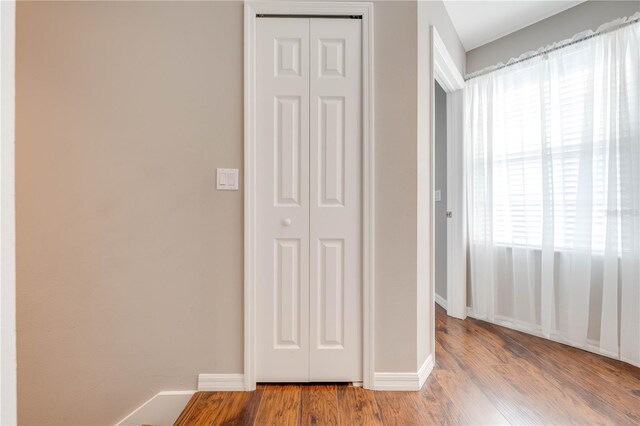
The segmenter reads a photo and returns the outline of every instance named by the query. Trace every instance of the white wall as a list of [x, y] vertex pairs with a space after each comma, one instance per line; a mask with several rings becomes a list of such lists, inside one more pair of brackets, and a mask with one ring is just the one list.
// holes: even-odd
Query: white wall
[[523, 53], [569, 38], [578, 33], [589, 29], [595, 30], [602, 24], [624, 16], [629, 16], [640, 10], [640, 1], [604, 1], [590, 0], [551, 17], [538, 22], [492, 42], [467, 52], [466, 58], [467, 74], [501, 62], [506, 63], [510, 58], [519, 56]]

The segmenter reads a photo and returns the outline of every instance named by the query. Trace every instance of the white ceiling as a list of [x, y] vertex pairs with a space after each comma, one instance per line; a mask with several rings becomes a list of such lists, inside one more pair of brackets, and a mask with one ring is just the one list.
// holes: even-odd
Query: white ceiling
[[545, 0], [535, 1], [490, 1], [478, 0], [474, 1], [464, 0], [445, 0], [444, 2], [454, 26], [466, 51], [471, 50], [509, 34], [581, 3], [586, 0], [572, 1], [549, 1]]

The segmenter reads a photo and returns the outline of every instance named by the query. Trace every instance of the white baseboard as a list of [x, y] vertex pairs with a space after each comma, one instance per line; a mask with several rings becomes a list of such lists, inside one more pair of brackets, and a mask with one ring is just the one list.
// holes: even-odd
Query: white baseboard
[[374, 375], [374, 390], [397, 391], [417, 391], [421, 389], [424, 383], [434, 367], [434, 363], [432, 355], [429, 355], [417, 372], [403, 373], [380, 373], [376, 372]]
[[476, 314], [471, 307], [467, 307], [467, 314], [469, 317], [521, 332], [580, 349], [610, 358], [622, 361], [640, 368], [640, 363], [620, 357], [616, 354], [610, 353], [599, 348], [597, 342], [588, 340], [586, 344], [579, 344], [568, 340], [558, 335], [558, 332], [554, 332], [549, 336], [544, 335], [537, 327], [532, 327], [525, 323], [519, 323], [503, 317], [494, 317], [493, 320]]
[[138, 426], [143, 424], [158, 425], [168, 425], [173, 424], [196, 391], [191, 390], [189, 391], [166, 391], [158, 393], [135, 410], [122, 420], [115, 425], [117, 426]]
[[419, 389], [421, 389], [429, 375], [430, 375], [434, 367], [434, 359], [431, 353], [429, 355], [422, 365], [418, 372], [419, 385]]
[[434, 293], [435, 295], [435, 302], [439, 305], [444, 309], [447, 310], [447, 300], [445, 299], [441, 296], [436, 293]]
[[[416, 391], [420, 390], [434, 367], [434, 361], [432, 355], [429, 355], [417, 372], [399, 373], [389, 373], [383, 372], [374, 374], [374, 390]], [[243, 374], [200, 374], [198, 380], [198, 391], [245, 391]]]
[[244, 378], [243, 374], [199, 374], [198, 379], [198, 391], [245, 391], [244, 382]]

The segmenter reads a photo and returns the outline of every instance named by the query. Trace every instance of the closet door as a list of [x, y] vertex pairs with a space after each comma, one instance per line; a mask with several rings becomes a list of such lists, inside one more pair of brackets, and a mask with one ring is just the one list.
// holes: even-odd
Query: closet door
[[263, 382], [362, 381], [361, 301], [362, 297], [361, 146], [361, 21], [348, 19], [262, 18], [257, 21], [257, 111], [257, 150], [258, 234], [256, 378]]
[[257, 67], [256, 71], [257, 97], [256, 119], [258, 212], [257, 217], [257, 263], [256, 343], [257, 347], [256, 373], [257, 381], [275, 382], [284, 381], [309, 381], [309, 128], [309, 19], [263, 18], [257, 20]]
[[362, 180], [361, 59], [361, 19], [310, 19], [310, 269], [310, 381], [362, 381]]

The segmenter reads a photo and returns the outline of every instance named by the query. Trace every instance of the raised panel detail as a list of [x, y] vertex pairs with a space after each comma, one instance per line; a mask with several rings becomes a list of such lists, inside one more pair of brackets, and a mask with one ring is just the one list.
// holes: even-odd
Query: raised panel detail
[[318, 323], [318, 348], [331, 349], [343, 348], [344, 308], [344, 240], [325, 239], [319, 241], [318, 278], [318, 307], [317, 311], [320, 316]]
[[274, 348], [299, 348], [300, 336], [300, 294], [301, 276], [300, 239], [276, 239], [274, 247], [275, 276], [274, 309], [275, 316], [274, 321], [275, 339]]
[[275, 126], [275, 169], [276, 176], [275, 201], [276, 205], [285, 206], [300, 206], [300, 195], [301, 177], [300, 162], [301, 148], [300, 97], [294, 96], [275, 97]]
[[319, 74], [320, 77], [345, 77], [345, 39], [319, 39], [320, 47], [318, 50], [320, 57], [318, 63], [320, 65]]
[[318, 168], [319, 172], [319, 205], [324, 206], [342, 206], [344, 202], [344, 183], [345, 169], [344, 156], [345, 120], [344, 116], [345, 110], [344, 97], [320, 97], [319, 102], [319, 139], [318, 147], [320, 151], [318, 157], [320, 163]]
[[292, 38], [275, 38], [275, 76], [300, 76], [301, 64], [301, 40]]

